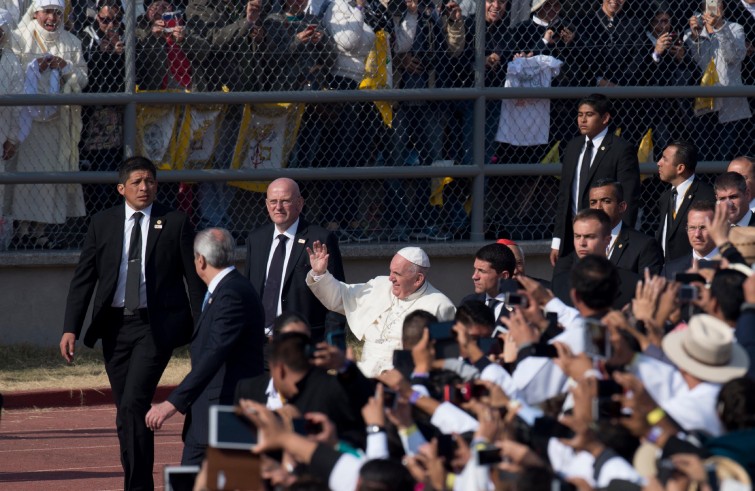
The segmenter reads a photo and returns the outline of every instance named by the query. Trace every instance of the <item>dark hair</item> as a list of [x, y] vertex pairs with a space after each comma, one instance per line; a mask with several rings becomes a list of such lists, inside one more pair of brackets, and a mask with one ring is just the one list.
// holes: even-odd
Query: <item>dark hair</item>
[[272, 327], [273, 333], [273, 337], [278, 337], [286, 326], [296, 323], [301, 323], [306, 326], [307, 330], [311, 332], [311, 328], [309, 322], [302, 316], [296, 312], [288, 311], [284, 311], [274, 319]]
[[420, 340], [423, 334], [423, 330], [431, 324], [439, 322], [436, 316], [424, 310], [415, 310], [408, 314], [404, 319], [402, 329], [402, 345], [404, 350], [412, 349]]
[[275, 363], [281, 363], [293, 372], [300, 373], [307, 372], [311, 366], [309, 360], [309, 353], [312, 349], [310, 339], [307, 335], [296, 332], [284, 333], [273, 339], [270, 352], [270, 364]]
[[591, 309], [599, 310], [610, 308], [617, 296], [619, 290], [620, 280], [616, 267], [604, 256], [588, 255], [576, 262], [571, 272], [571, 287], [582, 302]]
[[602, 116], [607, 113], [613, 116], [613, 109], [611, 101], [604, 95], [600, 94], [592, 94], [581, 99], [578, 104], [578, 107], [584, 105], [588, 105], [594, 109], [598, 114]]
[[749, 174], [751, 178], [755, 179], [755, 158], [747, 155], [740, 155], [731, 160], [730, 162], [740, 161], [744, 161], [748, 162], [749, 166]]
[[715, 179], [714, 190], [717, 192], [724, 189], [736, 189], [743, 194], [746, 193], [747, 185], [746, 179], [740, 174], [736, 172], [724, 172]]
[[690, 205], [688, 211], [696, 211], [711, 212], [715, 213], [715, 209], [716, 205], [715, 202], [707, 200], [694, 200]]
[[727, 432], [731, 432], [751, 428], [755, 428], [755, 381], [747, 377], [740, 377], [728, 381], [721, 388], [717, 400], [717, 405], [719, 418]]
[[723, 269], [716, 272], [712, 281], [710, 289], [711, 296], [717, 300], [725, 321], [730, 322], [736, 322], [740, 315], [740, 308], [744, 301], [744, 294], [742, 286], [747, 277], [744, 274], [738, 271], [730, 269]]
[[385, 459], [373, 459], [366, 462], [360, 469], [358, 491], [413, 491], [416, 483], [407, 468], [397, 461]]
[[682, 140], [677, 140], [666, 146], [676, 148], [675, 160], [674, 164], [684, 164], [687, 171], [694, 174], [698, 160], [698, 151], [696, 146], [689, 142]]
[[98, 11], [105, 7], [113, 9], [118, 9], [119, 11], [123, 11], [122, 3], [118, 0], [97, 0], [96, 8]]
[[605, 187], [611, 187], [617, 201], [622, 203], [624, 200], [624, 193], [622, 184], [619, 182], [610, 178], [603, 178], [598, 180], [590, 186], [590, 189], [593, 189]]
[[550, 470], [544, 467], [531, 467], [525, 466], [521, 471], [515, 474], [514, 485], [513, 489], [516, 491], [553, 491], [553, 480], [558, 478]]
[[484, 246], [477, 251], [474, 258], [490, 263], [493, 269], [500, 275], [504, 270], [510, 274], [508, 275], [513, 275], [516, 268], [516, 259], [512, 251], [505, 245], [497, 243], [493, 243]]
[[153, 178], [156, 179], [157, 175], [157, 168], [151, 160], [142, 156], [135, 156], [126, 159], [119, 168], [118, 172], [119, 174], [118, 178], [120, 184], [125, 184], [133, 172], [138, 171], [145, 171], [150, 172]]
[[586, 208], [586, 209], [581, 210], [574, 216], [573, 222], [591, 220], [596, 220], [600, 223], [603, 230], [603, 236], [610, 235], [612, 228], [610, 218], [603, 210]]
[[455, 315], [454, 320], [466, 326], [473, 325], [478, 325], [486, 327], [492, 330], [495, 326], [495, 318], [492, 309], [487, 306], [484, 302], [477, 300], [469, 300], [460, 305], [457, 310]]

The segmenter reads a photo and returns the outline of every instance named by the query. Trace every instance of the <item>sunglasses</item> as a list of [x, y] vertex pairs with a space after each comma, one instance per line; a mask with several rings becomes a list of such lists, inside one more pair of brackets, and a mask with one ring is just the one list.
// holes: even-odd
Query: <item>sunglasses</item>
[[107, 17], [97, 16], [98, 20], [104, 24], [109, 24], [116, 23], [120, 22], [120, 18], [111, 17]]

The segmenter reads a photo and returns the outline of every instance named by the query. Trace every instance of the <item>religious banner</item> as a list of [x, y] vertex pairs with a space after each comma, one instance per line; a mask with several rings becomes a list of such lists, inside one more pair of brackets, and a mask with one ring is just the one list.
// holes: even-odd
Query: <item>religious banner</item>
[[217, 142], [221, 119], [224, 112], [224, 105], [207, 105], [185, 106], [177, 138], [178, 143], [174, 170], [187, 169], [191, 170], [209, 168], [211, 164], [212, 159]]
[[[138, 155], [142, 155], [148, 158], [161, 170], [171, 170], [176, 168], [178, 148], [177, 141], [177, 130], [183, 108], [177, 105], [157, 104], [159, 105], [137, 105], [136, 150]], [[175, 90], [168, 90], [164, 91], [148, 91], [154, 93], [161, 93], [180, 92]]]
[[[235, 147], [232, 168], [250, 170], [285, 168], [290, 154], [295, 145], [301, 120], [305, 105], [289, 103], [261, 104], [245, 105], [238, 137]], [[259, 192], [265, 192], [269, 182], [253, 181], [236, 181], [228, 184], [248, 190]]]

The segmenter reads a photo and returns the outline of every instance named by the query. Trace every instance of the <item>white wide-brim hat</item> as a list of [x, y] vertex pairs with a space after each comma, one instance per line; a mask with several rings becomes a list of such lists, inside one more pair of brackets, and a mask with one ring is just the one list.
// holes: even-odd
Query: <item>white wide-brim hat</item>
[[744, 348], [734, 341], [733, 329], [722, 321], [708, 314], [698, 314], [691, 318], [687, 329], [682, 331], [669, 333], [663, 338], [662, 345], [663, 351], [676, 366], [700, 380], [716, 383], [723, 383], [746, 374], [750, 363], [748, 355]]

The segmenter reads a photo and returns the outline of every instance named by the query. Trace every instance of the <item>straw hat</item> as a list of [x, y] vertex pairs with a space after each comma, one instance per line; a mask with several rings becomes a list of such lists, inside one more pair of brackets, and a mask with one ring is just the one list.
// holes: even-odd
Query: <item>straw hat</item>
[[662, 345], [663, 351], [676, 366], [697, 378], [707, 382], [724, 383], [731, 379], [745, 375], [749, 366], [749, 357], [744, 348], [734, 341], [732, 328], [722, 321], [708, 314], [698, 314], [691, 318], [687, 329], [680, 332], [673, 332], [668, 334], [663, 338]]

